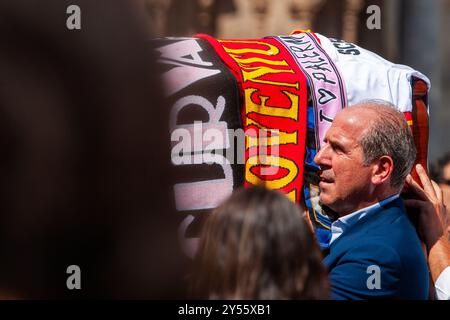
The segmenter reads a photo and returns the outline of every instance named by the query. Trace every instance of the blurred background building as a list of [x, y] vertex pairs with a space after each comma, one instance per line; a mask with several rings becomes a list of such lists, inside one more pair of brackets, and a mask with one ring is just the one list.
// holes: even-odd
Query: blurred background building
[[[190, 36], [196, 33], [205, 33], [221, 38], [250, 38], [274, 35], [288, 34], [295, 29], [310, 29], [330, 37], [340, 38], [357, 44], [376, 53], [393, 62], [408, 65], [422, 72], [430, 78], [432, 87], [429, 99], [430, 107], [430, 125], [429, 160], [433, 161], [450, 149], [448, 129], [450, 121], [450, 108], [446, 106], [450, 98], [450, 0], [275, 0], [141, 0], [143, 9], [154, 23], [153, 28], [157, 36]], [[381, 28], [369, 30], [366, 23], [372, 12], [367, 13], [367, 8], [371, 5], [376, 5], [380, 8], [381, 18]]]

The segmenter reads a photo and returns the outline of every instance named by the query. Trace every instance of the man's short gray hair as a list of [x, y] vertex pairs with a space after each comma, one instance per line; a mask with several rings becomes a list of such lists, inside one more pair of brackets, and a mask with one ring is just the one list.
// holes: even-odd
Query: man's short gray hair
[[378, 113], [380, 116], [374, 118], [371, 126], [364, 133], [358, 142], [362, 147], [364, 155], [364, 164], [368, 164], [384, 155], [390, 156], [393, 160], [394, 166], [391, 178], [391, 186], [395, 188], [401, 188], [407, 175], [411, 172], [416, 156], [416, 149], [412, 133], [402, 113], [392, 104], [383, 100], [364, 100], [353, 106], [354, 107], [359, 106], [370, 109]]

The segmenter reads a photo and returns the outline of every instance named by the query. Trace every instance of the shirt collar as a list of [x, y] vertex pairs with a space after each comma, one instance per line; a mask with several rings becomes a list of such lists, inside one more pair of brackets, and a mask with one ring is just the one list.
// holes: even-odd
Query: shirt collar
[[360, 220], [365, 217], [372, 215], [377, 212], [379, 208], [399, 198], [399, 194], [395, 194], [383, 200], [372, 205], [358, 210], [352, 213], [339, 218], [331, 224], [331, 230], [332, 236], [330, 241], [330, 245], [340, 236], [347, 230], [354, 225]]

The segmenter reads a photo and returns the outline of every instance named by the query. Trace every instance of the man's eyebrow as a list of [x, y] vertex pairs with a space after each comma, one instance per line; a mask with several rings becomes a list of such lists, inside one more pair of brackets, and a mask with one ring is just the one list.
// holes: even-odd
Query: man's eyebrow
[[327, 139], [327, 141], [331, 146], [335, 148], [337, 147], [343, 150], [345, 149], [344, 146], [344, 145], [337, 141], [332, 139]]

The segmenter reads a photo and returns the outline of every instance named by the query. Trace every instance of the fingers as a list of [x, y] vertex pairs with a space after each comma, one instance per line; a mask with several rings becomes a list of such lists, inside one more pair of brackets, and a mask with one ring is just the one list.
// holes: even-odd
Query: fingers
[[435, 204], [442, 203], [443, 193], [439, 186], [433, 181], [429, 178], [422, 165], [418, 164], [416, 166], [416, 171], [423, 186], [423, 188], [413, 179], [411, 175], [408, 175], [406, 182], [410, 188], [413, 193], [420, 199], [426, 201], [430, 201]]
[[423, 208], [426, 204], [424, 201], [415, 199], [407, 199], [403, 201], [406, 207], [419, 209]]
[[420, 216], [421, 216], [427, 220], [438, 219], [439, 223], [441, 221], [439, 216], [438, 215], [434, 206], [429, 203], [431, 202], [414, 199], [406, 199], [408, 200], [404, 200], [405, 207], [408, 209], [417, 209], [417, 211], [412, 210], [407, 212], [410, 214], [412, 213], [416, 213]]
[[421, 164], [417, 164], [416, 167], [416, 171], [424, 188], [423, 188], [426, 194], [431, 197], [436, 198], [436, 195], [435, 190], [432, 185], [431, 181], [422, 165]]
[[429, 201], [429, 199], [427, 195], [419, 184], [415, 181], [414, 180], [411, 175], [408, 175], [406, 179], [406, 182], [410, 189], [416, 196], [419, 199], [425, 201]]
[[444, 229], [446, 229], [450, 236], [450, 216], [447, 211], [446, 209], [443, 214], [443, 225]]
[[431, 180], [432, 185], [438, 200], [441, 203], [443, 203], [443, 191], [435, 181]]

